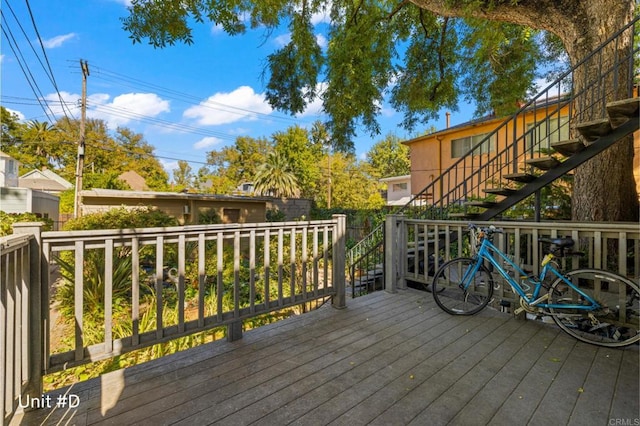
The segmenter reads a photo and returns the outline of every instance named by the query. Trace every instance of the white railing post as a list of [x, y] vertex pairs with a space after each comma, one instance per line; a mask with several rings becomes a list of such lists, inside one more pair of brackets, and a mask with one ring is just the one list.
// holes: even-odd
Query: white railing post
[[337, 222], [334, 228], [333, 243], [332, 266], [332, 280], [336, 293], [333, 299], [332, 304], [334, 308], [342, 309], [346, 307], [345, 268], [346, 252], [345, 248], [346, 244], [346, 215], [342, 214], [332, 216]]
[[42, 252], [42, 233], [43, 222], [24, 222], [13, 224], [13, 234], [30, 234], [35, 237], [30, 240], [29, 249], [28, 302], [28, 331], [29, 335], [28, 346], [29, 379], [24, 393], [32, 398], [40, 398], [43, 392], [43, 369], [45, 321], [49, 307], [48, 302], [48, 287], [48, 276], [49, 270]]

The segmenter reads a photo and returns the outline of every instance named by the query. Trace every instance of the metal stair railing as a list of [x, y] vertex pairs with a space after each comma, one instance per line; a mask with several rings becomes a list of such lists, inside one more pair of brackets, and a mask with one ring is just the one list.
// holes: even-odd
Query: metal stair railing
[[[633, 90], [633, 78], [637, 74], [634, 61], [639, 52], [633, 41], [639, 18], [636, 18], [617, 32], [573, 67], [562, 74], [476, 145], [417, 194], [404, 206], [393, 212], [397, 214], [403, 213], [410, 217], [425, 219], [449, 219], [451, 213], [464, 211], [466, 201], [483, 199], [487, 197], [486, 190], [532, 167], [527, 165], [527, 160], [545, 156], [549, 153], [550, 142], [558, 142], [569, 137], [570, 131], [577, 123], [606, 117], [606, 102], [632, 97]], [[381, 224], [349, 250], [347, 261], [349, 269], [364, 254], [383, 242], [382, 235], [383, 225]], [[581, 88], [573, 85], [575, 73], [584, 73], [590, 75]], [[616, 53], [613, 63], [605, 64], [603, 53], [605, 49], [614, 49]], [[512, 205], [517, 203], [513, 197], [509, 197]], [[496, 153], [498, 146], [506, 147]], [[564, 114], [565, 107], [569, 111]]]

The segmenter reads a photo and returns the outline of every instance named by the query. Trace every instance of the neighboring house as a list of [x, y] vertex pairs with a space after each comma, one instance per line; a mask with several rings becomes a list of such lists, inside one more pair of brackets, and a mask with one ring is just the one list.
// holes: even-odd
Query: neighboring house
[[0, 187], [18, 187], [18, 174], [19, 162], [14, 159], [5, 153], [0, 150]]
[[236, 196], [166, 192], [138, 191], [128, 191], [101, 189], [81, 190], [81, 197], [80, 210], [83, 215], [107, 210], [123, 206], [132, 208], [140, 206], [151, 206], [177, 218], [181, 224], [197, 224], [201, 215], [209, 215], [213, 212], [225, 223], [254, 223], [265, 222], [268, 198]]
[[18, 162], [14, 159], [6, 154], [0, 152], [0, 210], [9, 213], [33, 213], [40, 217], [49, 218], [53, 221], [55, 227], [59, 219], [59, 197], [49, 193], [29, 188], [24, 188], [18, 187], [19, 180], [18, 175]]
[[135, 191], [148, 191], [149, 189], [144, 178], [135, 171], [129, 170], [131, 171], [124, 172], [118, 176], [118, 179], [128, 184], [131, 189]]
[[404, 175], [402, 176], [397, 176], [379, 179], [379, 180], [387, 185], [386, 198], [386, 206], [402, 206], [407, 204], [411, 199], [411, 175]]
[[[426, 135], [402, 142], [410, 148], [411, 168], [411, 188], [414, 195], [420, 192], [470, 150], [482, 141], [505, 121], [506, 117], [489, 116], [479, 119], [470, 121]], [[545, 148], [549, 148], [552, 143], [569, 139], [569, 127], [568, 106], [563, 107], [556, 116], [542, 124], [539, 129], [534, 129], [533, 124], [536, 118], [544, 117], [546, 112], [544, 107], [537, 105], [525, 114], [525, 126], [517, 126], [515, 137], [521, 137], [525, 130], [529, 136], [527, 136], [527, 147], [538, 144]], [[634, 132], [634, 139], [634, 173], [638, 190], [640, 193], [640, 132]], [[511, 140], [496, 139], [495, 135], [480, 149], [480, 155], [502, 151]], [[426, 194], [427, 202], [440, 198], [439, 188], [435, 187], [434, 192]], [[449, 187], [453, 187], [460, 182], [448, 182]], [[545, 104], [551, 107], [554, 101]], [[470, 160], [469, 167], [474, 167]], [[499, 134], [504, 135], [504, 131]], [[550, 133], [550, 137], [545, 136]]]
[[72, 188], [75, 186], [51, 170], [45, 168], [42, 170], [33, 170], [22, 175], [19, 179], [18, 186], [22, 188], [27, 188], [46, 192], [54, 195], [58, 195], [64, 191]]
[[242, 195], [250, 195], [254, 194], [255, 190], [253, 182], [243, 182], [238, 186], [234, 192], [235, 194]]

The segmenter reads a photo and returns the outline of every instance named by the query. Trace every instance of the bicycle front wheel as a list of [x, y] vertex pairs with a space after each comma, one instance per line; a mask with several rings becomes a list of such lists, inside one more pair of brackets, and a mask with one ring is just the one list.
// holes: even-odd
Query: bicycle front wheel
[[[593, 269], [580, 269], [568, 273], [564, 276], [582, 292], [597, 302], [601, 306], [596, 310], [587, 310], [575, 308], [549, 308], [553, 319], [561, 329], [579, 340], [600, 346], [609, 347], [619, 347], [637, 343], [640, 339], [640, 291], [637, 285], [630, 280], [612, 272]], [[550, 291], [550, 303], [558, 305], [579, 305], [590, 306], [591, 304], [584, 296], [571, 287], [563, 280], [559, 278], [552, 284]]]
[[437, 305], [446, 312], [453, 315], [472, 315], [483, 309], [490, 302], [493, 292], [493, 281], [490, 273], [482, 263], [476, 273], [471, 275], [477, 260], [469, 258], [457, 258], [444, 263], [435, 274], [432, 283], [432, 294]]

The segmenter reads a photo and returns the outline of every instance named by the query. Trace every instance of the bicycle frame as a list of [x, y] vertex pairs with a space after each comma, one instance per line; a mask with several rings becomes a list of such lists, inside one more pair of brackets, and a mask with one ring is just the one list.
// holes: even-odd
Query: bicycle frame
[[[593, 311], [602, 307], [595, 300], [581, 290], [556, 269], [550, 261], [554, 255], [548, 254], [542, 262], [542, 269], [538, 277], [532, 277], [527, 274], [506, 255], [500, 250], [487, 238], [483, 238], [481, 244], [480, 248], [474, 258], [476, 261], [470, 269], [464, 276], [462, 282], [465, 288], [469, 286], [471, 282], [469, 278], [473, 277], [479, 270], [484, 260], [488, 261], [500, 274], [517, 294], [529, 305], [544, 308], [567, 309], [572, 309], [588, 311]], [[548, 273], [560, 279], [590, 303], [588, 305], [568, 304], [558, 304], [542, 303], [548, 298], [547, 294], [540, 296], [544, 280]], [[521, 277], [525, 277], [534, 287], [532, 295], [528, 296], [525, 292], [520, 283], [513, 279], [496, 258], [496, 255], [501, 260], [509, 265]]]

